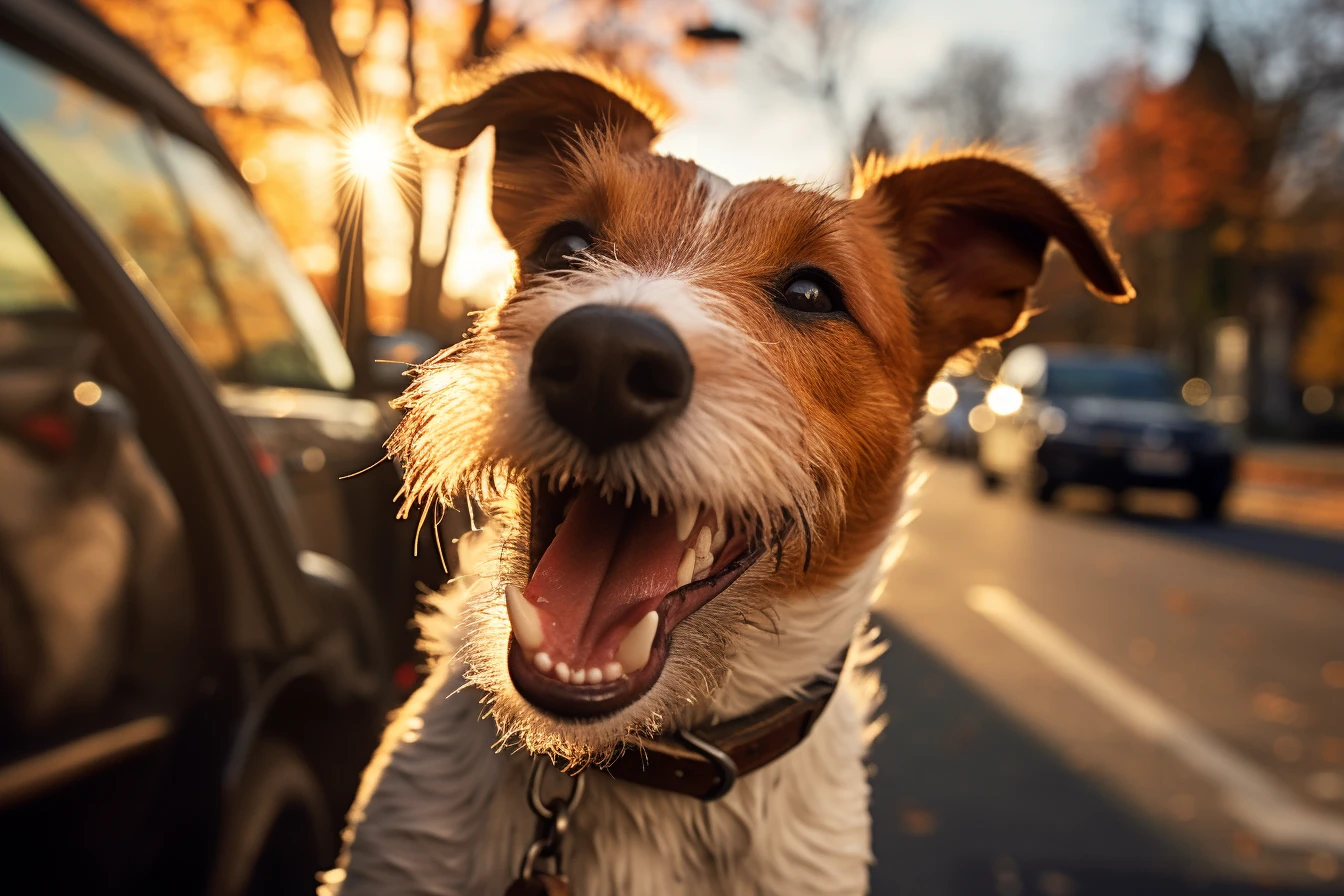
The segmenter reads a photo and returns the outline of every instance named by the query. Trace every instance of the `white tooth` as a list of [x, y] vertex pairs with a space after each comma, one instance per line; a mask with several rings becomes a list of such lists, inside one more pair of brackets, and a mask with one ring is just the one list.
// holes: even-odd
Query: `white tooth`
[[534, 658], [533, 662], [537, 669], [543, 673], [549, 673], [552, 669], [554, 665], [548, 653], [540, 652]]
[[594, 684], [601, 683], [604, 679], [603, 672], [599, 667], [588, 668], [586, 677], [587, 683]]
[[714, 555], [710, 552], [711, 536], [709, 527], [702, 527], [698, 534], [695, 545], [696, 562], [693, 575], [698, 578], [712, 567], [714, 560]]
[[[650, 500], [651, 516], [655, 518], [658, 516], [659, 506], [659, 500], [657, 495], [655, 493]], [[627, 503], [626, 505], [628, 509], [632, 504], [634, 491], [632, 489], [628, 494]]]
[[698, 559], [710, 556], [711, 534], [709, 527], [702, 527], [697, 537], [695, 545], [695, 551]]
[[586, 671], [580, 668], [573, 671], [570, 679], [570, 683], [578, 685], [583, 685], [586, 681]]
[[696, 557], [694, 548], [687, 548], [678, 567], [675, 587], [679, 588], [688, 584], [692, 581], [696, 564]]
[[554, 672], [557, 679], [565, 683], [570, 683], [571, 679], [570, 671], [566, 663], [560, 662], [554, 666]]
[[619, 662], [613, 661], [607, 663], [603, 668], [603, 680], [608, 681], [614, 681], [620, 678], [624, 674], [624, 670]]
[[525, 650], [532, 651], [540, 647], [543, 639], [541, 620], [537, 611], [525, 598], [522, 590], [515, 585], [509, 583], [505, 588], [507, 609], [514, 636]]
[[719, 525], [714, 532], [709, 547], [710, 552], [717, 556], [726, 543], [727, 536], [725, 527]]
[[656, 610], [650, 610], [626, 636], [617, 651], [616, 658], [625, 674], [632, 673], [642, 668], [648, 661], [658, 625], [658, 615]]
[[677, 537], [678, 541], [683, 542], [688, 538], [699, 515], [699, 507], [694, 508], [680, 507], [677, 508], [676, 529]]

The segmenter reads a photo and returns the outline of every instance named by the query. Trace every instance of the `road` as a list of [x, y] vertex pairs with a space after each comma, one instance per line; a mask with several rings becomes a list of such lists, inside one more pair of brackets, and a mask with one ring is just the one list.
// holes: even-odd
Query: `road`
[[920, 515], [907, 527], [908, 543], [874, 610], [890, 646], [881, 661], [888, 723], [873, 752], [874, 894], [1053, 896], [1344, 892], [1344, 541], [1235, 523], [1213, 526], [1163, 517], [1116, 516], [1065, 495], [1066, 507], [1039, 508], [1019, 493], [981, 494], [972, 468], [961, 462], [924, 460], [929, 477], [912, 502]]

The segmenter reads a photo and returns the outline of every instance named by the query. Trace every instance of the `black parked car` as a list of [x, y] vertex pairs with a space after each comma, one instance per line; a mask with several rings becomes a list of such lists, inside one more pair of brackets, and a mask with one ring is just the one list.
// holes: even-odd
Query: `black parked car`
[[415, 684], [410, 618], [420, 583], [435, 588], [445, 577], [433, 546], [413, 559], [414, 521], [394, 521], [398, 473], [387, 463], [345, 482], [337, 478], [373, 464], [394, 421], [385, 403], [352, 393], [353, 369], [328, 312], [309, 282], [295, 271], [203, 117], [145, 59], [75, 4], [53, 0], [0, 0], [0, 682], [0, 828], [6, 893], [305, 893], [334, 854], [340, 822], [396, 692]]
[[1132, 487], [1184, 490], [1194, 494], [1202, 518], [1218, 518], [1231, 481], [1234, 462], [1232, 443], [1223, 427], [1199, 417], [1181, 398], [1180, 386], [1167, 365], [1157, 356], [1139, 353], [1112, 353], [1091, 349], [1026, 346], [1011, 352], [1000, 369], [999, 382], [990, 392], [986, 402], [996, 413], [993, 425], [981, 435], [978, 460], [984, 484], [990, 489], [1009, 478], [1028, 481], [1041, 502], [1050, 502], [1060, 486], [1072, 483], [1099, 485], [1118, 491]]
[[977, 374], [939, 379], [930, 388], [926, 397], [926, 414], [921, 417], [918, 426], [918, 433], [921, 443], [929, 449], [955, 457], [974, 458], [977, 452], [978, 434], [974, 425], [976, 417], [983, 415], [984, 411], [976, 412], [976, 408], [981, 406], [989, 384]]

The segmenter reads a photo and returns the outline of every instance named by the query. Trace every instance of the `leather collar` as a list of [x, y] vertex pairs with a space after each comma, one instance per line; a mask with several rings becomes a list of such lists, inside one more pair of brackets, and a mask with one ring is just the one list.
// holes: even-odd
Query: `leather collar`
[[826, 673], [805, 684], [797, 696], [776, 699], [755, 712], [693, 731], [678, 731], [635, 741], [604, 771], [622, 781], [712, 801], [727, 795], [740, 776], [756, 770], [783, 756], [803, 741], [835, 692], [848, 652], [848, 646]]

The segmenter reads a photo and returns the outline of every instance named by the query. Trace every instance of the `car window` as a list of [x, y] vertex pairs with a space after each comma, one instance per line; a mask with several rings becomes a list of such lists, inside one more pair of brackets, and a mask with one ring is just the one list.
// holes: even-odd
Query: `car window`
[[1089, 363], [1081, 362], [1071, 363], [1051, 363], [1046, 380], [1046, 394], [1053, 398], [1070, 398], [1099, 397], [1140, 400], [1177, 401], [1179, 394], [1175, 379], [1167, 369], [1156, 365]]
[[73, 308], [73, 299], [68, 289], [48, 259], [7, 204], [0, 200], [0, 315]]
[[90, 329], [57, 269], [8, 205], [0, 198], [0, 496], [0, 764], [38, 746], [170, 707], [180, 698], [195, 647], [190, 562], [180, 506], [139, 437], [137, 406], [117, 380], [105, 343]]
[[94, 224], [142, 292], [197, 359], [224, 381], [343, 390], [353, 384], [353, 374], [327, 310], [311, 285], [292, 268], [283, 249], [241, 186], [231, 180], [204, 151], [176, 137], [156, 132], [135, 111], [7, 47], [0, 44], [0, 119]]
[[237, 377], [242, 359], [238, 339], [207, 279], [205, 267], [192, 248], [180, 209], [151, 152], [148, 130], [136, 113], [0, 44], [0, 118], [28, 152], [37, 159], [101, 232], [132, 278], [203, 363], [224, 379]]
[[172, 174], [184, 196], [196, 234], [243, 341], [251, 379], [268, 384], [346, 390], [353, 384], [353, 372], [329, 313], [311, 283], [294, 269], [283, 247], [242, 186], [224, 173], [209, 153], [175, 135], [163, 134], [160, 143]]

